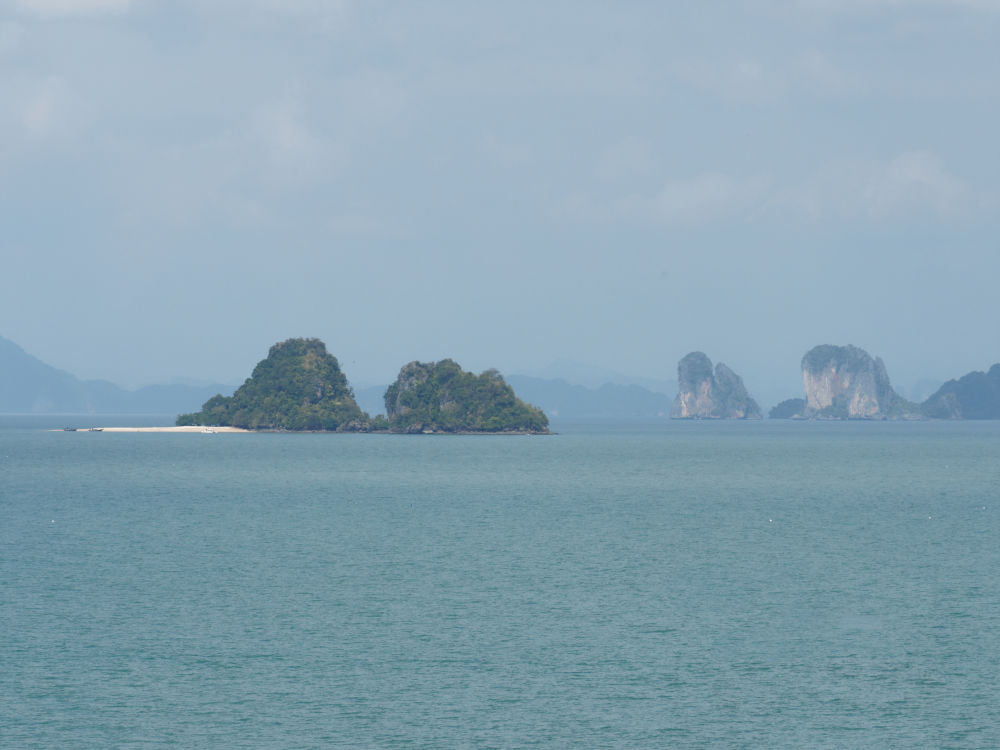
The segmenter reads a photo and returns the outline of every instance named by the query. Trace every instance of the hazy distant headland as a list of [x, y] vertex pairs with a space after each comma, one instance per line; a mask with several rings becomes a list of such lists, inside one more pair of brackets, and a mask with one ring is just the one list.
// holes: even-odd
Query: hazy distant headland
[[217, 393], [232, 393], [236, 386], [220, 384], [195, 385], [185, 384], [152, 385], [134, 390], [127, 390], [104, 380], [80, 380], [69, 373], [52, 367], [26, 352], [19, 345], [0, 336], [0, 413], [15, 414], [177, 414]]
[[956, 380], [949, 380], [922, 405], [925, 414], [930, 418], [947, 419], [1000, 419], [1000, 364], [994, 364], [987, 372], [973, 371]]

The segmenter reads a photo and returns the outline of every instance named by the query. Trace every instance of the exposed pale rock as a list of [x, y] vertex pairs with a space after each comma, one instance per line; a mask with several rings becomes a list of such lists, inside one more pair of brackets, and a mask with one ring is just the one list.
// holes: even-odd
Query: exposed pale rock
[[892, 388], [883, 361], [879, 358], [873, 358], [864, 350], [854, 346], [821, 345], [813, 348], [803, 356], [802, 371], [805, 405], [801, 416], [809, 418], [853, 419], [881, 419], [914, 417], [919, 415], [919, 409], [902, 398]]
[[673, 403], [670, 414], [672, 419], [761, 419], [761, 411], [755, 400], [749, 396], [741, 378], [726, 365], [719, 363], [713, 371], [711, 360], [702, 352], [692, 352], [681, 359], [678, 365], [678, 394]]

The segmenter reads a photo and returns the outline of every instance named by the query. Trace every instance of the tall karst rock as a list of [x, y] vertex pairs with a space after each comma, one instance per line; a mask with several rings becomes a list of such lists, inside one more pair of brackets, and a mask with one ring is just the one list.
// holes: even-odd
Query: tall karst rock
[[761, 411], [755, 400], [749, 396], [741, 378], [723, 363], [718, 363], [713, 370], [711, 361], [703, 352], [692, 352], [678, 362], [678, 394], [673, 403], [670, 413], [672, 419], [761, 419]]
[[801, 362], [805, 402], [802, 417], [811, 418], [880, 420], [919, 417], [920, 409], [897, 394], [892, 388], [883, 361], [879, 358], [873, 358], [864, 350], [854, 346], [820, 345], [808, 351]]

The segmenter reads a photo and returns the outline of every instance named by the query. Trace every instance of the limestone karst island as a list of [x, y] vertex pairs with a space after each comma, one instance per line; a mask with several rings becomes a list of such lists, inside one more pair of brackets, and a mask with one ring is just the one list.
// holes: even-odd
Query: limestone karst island
[[229, 426], [253, 430], [361, 432], [377, 431], [416, 434], [469, 433], [514, 434], [548, 434], [548, 419], [541, 410], [519, 400], [498, 371], [489, 370], [479, 375], [463, 371], [457, 363], [448, 359], [435, 363], [412, 362], [404, 366], [385, 394], [386, 416], [371, 417], [360, 409], [340, 365], [321, 340], [297, 338], [274, 344], [266, 358], [256, 365], [250, 378], [230, 397], [218, 395], [208, 400], [199, 412], [179, 415], [177, 425]]
[[804, 394], [804, 399], [791, 399], [780, 404], [771, 411], [772, 418], [861, 419], [869, 420], [896, 419], [915, 419], [923, 416], [920, 406], [904, 399], [892, 388], [884, 363], [880, 358], [874, 358], [864, 350], [851, 345], [844, 346], [822, 345], [813, 348], [804, 355], [801, 364]]
[[[548, 434], [548, 420], [543, 410], [521, 401], [496, 369], [477, 374], [465, 371], [451, 359], [431, 363], [411, 362], [402, 367], [395, 382], [384, 393], [386, 416], [369, 417], [358, 405], [337, 360], [319, 339], [296, 338], [275, 344], [246, 381], [231, 397], [217, 395], [207, 401], [199, 412], [179, 415], [177, 426], [225, 427], [275, 431], [384, 432], [415, 434], [475, 433], [494, 434]], [[800, 362], [804, 397], [785, 400], [770, 410], [771, 419], [882, 420], [915, 419], [1000, 419], [1000, 363], [985, 372], [974, 372], [946, 383], [922, 405], [906, 400], [892, 388], [884, 362], [858, 347], [823, 344], [808, 350]], [[703, 352], [691, 352], [678, 362], [678, 392], [670, 411], [671, 419], [752, 420], [763, 418], [761, 408], [748, 392], [741, 377], [720, 361], [716, 366]]]
[[907, 419], [1000, 419], [1000, 364], [993, 365], [988, 372], [972, 372], [957, 380], [949, 380], [922, 404], [911, 402], [899, 395], [892, 387], [883, 360], [855, 346], [820, 345], [809, 350], [803, 357], [801, 363], [804, 397], [789, 399], [778, 404], [769, 413], [770, 418], [892, 420]]
[[[908, 401], [894, 390], [882, 360], [853, 345], [839, 346], [826, 344], [810, 348], [800, 362], [804, 397], [787, 399], [770, 410], [770, 419], [869, 420], [959, 419], [1000, 419], [1000, 364], [993, 365], [988, 372], [971, 372], [959, 379], [946, 382], [922, 404]], [[724, 364], [719, 363], [713, 368], [711, 360], [702, 352], [692, 352], [678, 362], [678, 392], [670, 412], [671, 419], [760, 419], [762, 415], [758, 404], [748, 393], [741, 378]]]
[[678, 365], [678, 392], [670, 412], [670, 417], [674, 419], [759, 419], [763, 416], [757, 402], [749, 396], [741, 378], [723, 363], [718, 363], [713, 372], [712, 361], [703, 352], [692, 352], [681, 359]]
[[[315, 339], [292, 339], [276, 344], [235, 394], [231, 385], [151, 385], [130, 391], [104, 381], [84, 381], [34, 358], [10, 340], [0, 337], [0, 414], [179, 414], [204, 401], [200, 411], [179, 416], [176, 427], [101, 427], [109, 431], [144, 432], [226, 432], [250, 430], [427, 433], [547, 433], [547, 415], [568, 420], [620, 420], [675, 418], [685, 420], [753, 420], [762, 417], [758, 401], [752, 398], [741, 377], [721, 362], [715, 365], [703, 352], [691, 352], [678, 362], [676, 391], [606, 383], [598, 388], [589, 388], [562, 380], [512, 375], [507, 381], [492, 369], [480, 374], [465, 372], [454, 360], [404, 365], [392, 387], [364, 389], [357, 400], [344, 372], [322, 342]], [[770, 419], [827, 420], [1000, 420], [1000, 364], [947, 381], [921, 403], [907, 400], [893, 388], [884, 361], [856, 346], [823, 344], [808, 350], [798, 363], [803, 392], [769, 409]], [[544, 406], [544, 412], [524, 400]]]

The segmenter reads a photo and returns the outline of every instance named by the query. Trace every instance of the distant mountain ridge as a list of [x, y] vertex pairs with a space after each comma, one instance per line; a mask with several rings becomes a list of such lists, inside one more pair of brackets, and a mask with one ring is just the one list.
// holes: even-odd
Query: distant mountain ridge
[[[1000, 364], [993, 365], [987, 372], [973, 372], [944, 384], [921, 404], [910, 403], [891, 390], [883, 363], [855, 347], [835, 347], [827, 345], [811, 349], [803, 359], [806, 396], [812, 396], [812, 409], [807, 398], [787, 399], [771, 409], [770, 418], [867, 418], [1000, 419]], [[217, 384], [197, 385], [188, 384], [152, 385], [130, 391], [104, 380], [81, 380], [30, 355], [12, 341], [0, 336], [0, 414], [177, 414], [188, 412], [216, 395], [231, 396], [237, 386]], [[551, 419], [642, 419], [667, 417], [676, 389], [670, 389], [671, 380], [649, 381], [649, 386], [608, 381], [596, 387], [571, 382], [572, 371], [565, 376], [548, 378], [517, 374], [505, 378], [523, 399], [542, 408]], [[385, 385], [363, 388], [356, 392], [358, 406], [372, 415], [384, 412]], [[846, 383], [839, 364], [835, 372], [828, 367], [833, 354], [842, 354], [846, 364], [860, 357], [864, 385]], [[598, 377], [611, 372], [566, 361], [580, 370], [575, 375]], [[545, 370], [553, 372], [558, 362]]]
[[24, 351], [19, 345], [0, 336], [0, 413], [17, 414], [174, 414], [191, 409], [217, 393], [231, 393], [235, 387], [219, 384], [201, 386], [185, 385], [153, 385], [134, 390], [128, 390], [104, 380], [81, 380], [69, 373], [51, 366]]
[[510, 375], [507, 380], [523, 398], [543, 409], [550, 417], [558, 419], [638, 419], [668, 416], [672, 397], [637, 385], [625, 385], [607, 382], [595, 389], [569, 383], [563, 379], [547, 379], [531, 377], [524, 375]]
[[650, 392], [663, 394], [672, 398], [677, 393], [678, 385], [677, 381], [669, 378], [659, 378], [632, 376], [607, 368], [586, 364], [563, 358], [554, 361], [542, 368], [522, 369], [516, 375], [546, 381], [563, 381], [569, 384], [595, 390], [609, 384], [623, 386], [638, 386]]

